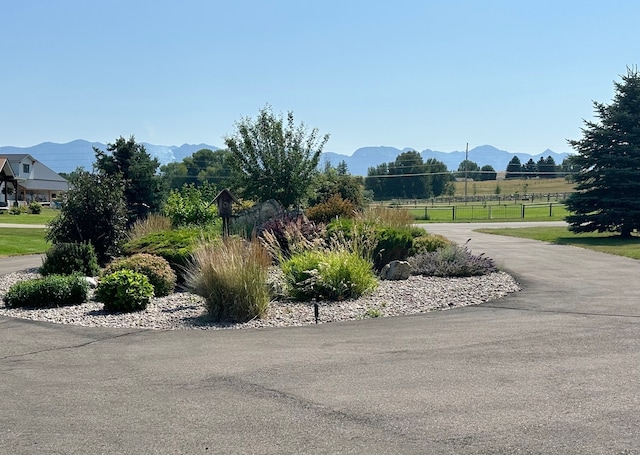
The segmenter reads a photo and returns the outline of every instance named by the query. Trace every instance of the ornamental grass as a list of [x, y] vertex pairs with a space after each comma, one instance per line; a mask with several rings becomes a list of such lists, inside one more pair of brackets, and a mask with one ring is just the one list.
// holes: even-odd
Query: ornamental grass
[[270, 302], [269, 288], [267, 282], [269, 265], [271, 265], [271, 257], [258, 240], [246, 241], [238, 237], [230, 237], [222, 241], [205, 243], [195, 251], [192, 262], [187, 271], [186, 278], [187, 288], [192, 292], [205, 298], [207, 310], [211, 318], [217, 321], [244, 322], [265, 316]]

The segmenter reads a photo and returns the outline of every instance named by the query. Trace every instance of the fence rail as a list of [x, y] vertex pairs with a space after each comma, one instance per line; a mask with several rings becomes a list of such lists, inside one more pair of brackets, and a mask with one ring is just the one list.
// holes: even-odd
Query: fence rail
[[465, 198], [464, 196], [442, 196], [425, 199], [397, 198], [390, 200], [373, 202], [372, 205], [397, 206], [395, 205], [404, 206], [408, 208], [427, 205], [447, 204], [450, 205], [464, 203], [484, 203], [496, 202], [499, 204], [506, 204], [511, 203], [517, 205], [523, 202], [535, 202], [542, 203], [561, 202], [565, 200], [572, 192], [557, 192], [555, 193], [530, 193], [502, 195], [477, 195], [473, 196], [469, 195]]
[[532, 219], [551, 218], [564, 215], [565, 209], [563, 205], [558, 203], [538, 204], [494, 204], [472, 205], [448, 205], [416, 207], [412, 211], [415, 213], [422, 209], [425, 211], [418, 217], [427, 220], [448, 221], [471, 220], [519, 219]]

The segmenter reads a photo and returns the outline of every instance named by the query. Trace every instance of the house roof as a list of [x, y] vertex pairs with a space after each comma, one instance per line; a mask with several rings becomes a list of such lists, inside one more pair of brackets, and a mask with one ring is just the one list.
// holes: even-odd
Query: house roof
[[67, 181], [54, 181], [38, 179], [38, 180], [27, 179], [19, 183], [21, 187], [23, 187], [28, 190], [35, 190], [58, 191], [67, 191], [69, 188]]
[[[21, 186], [28, 190], [68, 191], [68, 181], [42, 163], [35, 159], [30, 154], [5, 154], [0, 157], [1, 171], [5, 175], [4, 180], [17, 180]], [[29, 159], [33, 168], [31, 174], [32, 178], [15, 178], [20, 175], [20, 165], [25, 159]]]
[[13, 171], [7, 158], [5, 157], [0, 157], [0, 174], [6, 179], [11, 179], [11, 180], [15, 179], [15, 176]]
[[3, 154], [1, 158], [6, 158], [11, 165], [14, 175], [20, 175], [19, 165], [21, 161], [27, 158], [31, 160], [33, 167], [33, 179], [54, 182], [62, 182], [66, 184], [68, 183], [65, 179], [29, 154]]

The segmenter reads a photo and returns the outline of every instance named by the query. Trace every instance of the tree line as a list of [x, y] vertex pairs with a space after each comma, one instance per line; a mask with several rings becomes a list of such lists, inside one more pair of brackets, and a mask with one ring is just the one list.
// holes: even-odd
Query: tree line
[[514, 156], [507, 165], [505, 179], [532, 178], [539, 178], [544, 179], [562, 177], [568, 177], [571, 181], [573, 173], [574, 175], [581, 169], [575, 156], [570, 156], [564, 159], [560, 165], [557, 165], [553, 157], [549, 155], [545, 158], [541, 156], [536, 163], [531, 157], [526, 163], [522, 164], [518, 156]]

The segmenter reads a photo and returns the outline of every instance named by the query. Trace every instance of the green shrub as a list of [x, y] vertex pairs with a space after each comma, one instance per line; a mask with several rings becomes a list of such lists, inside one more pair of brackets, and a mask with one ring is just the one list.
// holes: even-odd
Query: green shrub
[[146, 276], [140, 273], [129, 270], [123, 269], [103, 277], [99, 282], [96, 292], [96, 299], [104, 304], [105, 311], [112, 312], [127, 312], [140, 311], [145, 309], [153, 296], [153, 287]]
[[413, 243], [413, 238], [409, 229], [405, 228], [383, 227], [376, 229], [378, 243], [375, 251], [374, 262], [375, 270], [381, 270], [385, 265], [394, 260], [403, 260], [407, 258], [412, 247]]
[[23, 207], [13, 205], [9, 210], [9, 214], [12, 215], [21, 215], [21, 214], [26, 212], [26, 211]]
[[77, 275], [64, 276], [60, 275], [51, 275], [45, 277], [19, 282], [11, 286], [3, 299], [5, 304], [8, 308], [25, 307], [45, 308], [79, 304], [87, 301], [89, 285], [83, 276]]
[[99, 272], [99, 268], [95, 251], [91, 244], [81, 243], [59, 243], [52, 246], [46, 253], [40, 271], [43, 276], [55, 274], [64, 275], [69, 275], [77, 273], [87, 276], [96, 276]]
[[126, 269], [144, 274], [148, 278], [154, 289], [154, 294], [159, 297], [168, 295], [173, 292], [176, 285], [177, 277], [167, 260], [161, 257], [145, 253], [140, 253], [127, 257], [119, 258], [109, 263], [103, 272], [103, 276], [108, 275], [116, 271]]
[[122, 252], [128, 256], [139, 253], [146, 253], [162, 257], [167, 260], [177, 276], [179, 282], [184, 282], [184, 273], [199, 242], [209, 240], [215, 237], [204, 233], [200, 229], [192, 228], [185, 228], [183, 229], [169, 230], [151, 233], [129, 241], [123, 245]]
[[321, 222], [325, 223], [337, 218], [353, 218], [355, 215], [358, 209], [355, 203], [347, 199], [343, 199], [340, 194], [333, 194], [327, 201], [319, 203], [306, 209], [306, 214], [309, 220]]
[[165, 215], [169, 217], [174, 227], [201, 226], [213, 225], [219, 221], [217, 210], [217, 205], [211, 204], [212, 199], [199, 188], [192, 184], [190, 185], [185, 185], [179, 190], [171, 190], [164, 208]]
[[413, 226], [408, 226], [408, 227], [410, 234], [414, 239], [420, 237], [424, 236], [429, 235], [427, 231], [423, 228], [418, 226], [415, 226], [411, 225]]
[[237, 237], [231, 237], [222, 242], [205, 244], [196, 251], [187, 278], [187, 286], [192, 292], [205, 298], [209, 315], [215, 320], [241, 322], [262, 317], [266, 314], [270, 300], [267, 279], [271, 258], [267, 251], [262, 247], [257, 239], [249, 242]]
[[493, 260], [483, 255], [473, 255], [468, 249], [467, 244], [461, 247], [455, 244], [451, 244], [435, 251], [422, 253], [413, 256], [408, 259], [412, 269], [412, 274], [417, 275], [448, 277], [461, 277], [483, 275], [497, 271], [497, 268]]
[[408, 256], [413, 244], [412, 230], [409, 226], [401, 227], [397, 227], [378, 225], [367, 222], [356, 221], [345, 219], [341, 219], [330, 222], [327, 228], [328, 237], [335, 236], [340, 232], [347, 239], [353, 238], [354, 233], [367, 233], [367, 235], [374, 235], [377, 244], [373, 250], [372, 259], [376, 270], [380, 270], [388, 263], [394, 260], [405, 260]]
[[46, 240], [54, 244], [61, 243], [90, 243], [94, 246], [99, 265], [104, 265], [119, 254], [120, 247], [127, 234], [126, 230], [128, 217], [123, 188], [123, 179], [119, 177], [97, 174], [92, 174], [83, 170], [74, 171], [69, 190], [66, 194], [65, 201], [56, 217], [48, 223]]
[[336, 250], [327, 252], [317, 251], [308, 251], [294, 255], [282, 264], [282, 269], [285, 275], [289, 294], [295, 300], [306, 300], [317, 299], [340, 300], [351, 298], [356, 298], [369, 291], [373, 290], [377, 285], [377, 281], [372, 269], [372, 263], [356, 253], [345, 250]]
[[426, 252], [432, 252], [438, 249], [446, 247], [453, 243], [445, 237], [441, 235], [437, 234], [427, 234], [427, 235], [416, 237], [413, 240], [412, 247], [409, 253], [410, 256]]
[[28, 207], [29, 213], [34, 214], [40, 214], [42, 210], [42, 208], [41, 204], [35, 201], [34, 201], [30, 203]]

